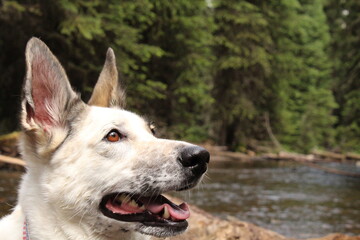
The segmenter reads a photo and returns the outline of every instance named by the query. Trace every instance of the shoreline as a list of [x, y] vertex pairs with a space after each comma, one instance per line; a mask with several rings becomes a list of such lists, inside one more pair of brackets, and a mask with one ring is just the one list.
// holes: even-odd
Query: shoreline
[[[189, 229], [183, 234], [178, 236], [166, 238], [168, 240], [360, 240], [360, 236], [350, 236], [338, 233], [332, 233], [322, 237], [316, 238], [297, 239], [297, 238], [286, 237], [275, 232], [258, 226], [248, 222], [240, 221], [239, 219], [230, 216], [226, 219], [222, 219], [211, 214], [203, 210], [196, 206], [190, 204], [191, 214], [189, 221]], [[173, 201], [180, 202], [179, 199], [167, 196]], [[152, 238], [152, 240], [160, 240], [160, 238]]]
[[[184, 234], [166, 239], [173, 240], [233, 240], [237, 239], [244, 240], [299, 240], [301, 239], [289, 238], [272, 231], [238, 219], [230, 216], [226, 219], [222, 219], [211, 214], [191, 204], [192, 214], [189, 220], [189, 228]], [[227, 151], [225, 147], [208, 145], [203, 144], [202, 146], [208, 149], [211, 155], [211, 161], [216, 163], [229, 162], [238, 162], [249, 163], [257, 161], [278, 161], [280, 160], [298, 162], [304, 164], [315, 164], [321, 162], [340, 162], [357, 161], [358, 155], [353, 155], [353, 159], [348, 159], [345, 155], [320, 153], [307, 155], [292, 153], [281, 152], [277, 153], [268, 153], [257, 156], [253, 151], [247, 154]], [[0, 156], [0, 170], [9, 171], [24, 171], [25, 162], [18, 158], [19, 154], [16, 148], [16, 143], [18, 134], [10, 134], [10, 138], [6, 139], [6, 145], [0, 137], [0, 154], [9, 153], [10, 156]], [[360, 240], [360, 236], [350, 236], [337, 233], [333, 233], [326, 236], [318, 238], [309, 238], [305, 240]], [[176, 198], [168, 197], [174, 200], [180, 202]], [[155, 240], [159, 238], [151, 238]], [[327, 169], [320, 169], [325, 171]]]

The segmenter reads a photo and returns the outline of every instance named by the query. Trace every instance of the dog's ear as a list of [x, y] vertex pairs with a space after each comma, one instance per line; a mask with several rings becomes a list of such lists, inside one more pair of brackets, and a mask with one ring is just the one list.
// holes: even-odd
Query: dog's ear
[[116, 61], [115, 56], [113, 51], [110, 47], [107, 52], [106, 57], [105, 63], [101, 72], [98, 80], [96, 84], [91, 97], [88, 103], [90, 105], [104, 107], [118, 107], [125, 108], [125, 94], [123, 90], [119, 87], [118, 73], [116, 65]]
[[79, 97], [72, 89], [68, 80], [65, 72], [60, 63], [45, 44], [40, 40], [36, 38], [31, 38], [28, 42], [26, 48], [26, 63], [27, 69], [23, 91], [22, 114], [22, 125], [25, 130], [41, 129], [46, 132], [55, 127], [64, 127], [69, 109], [77, 102], [81, 101]]

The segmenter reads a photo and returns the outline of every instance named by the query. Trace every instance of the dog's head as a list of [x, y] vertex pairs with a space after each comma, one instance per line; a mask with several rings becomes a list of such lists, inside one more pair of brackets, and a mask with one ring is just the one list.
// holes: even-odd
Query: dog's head
[[160, 139], [154, 136], [152, 126], [139, 116], [123, 109], [124, 103], [124, 94], [119, 85], [114, 53], [111, 49], [108, 50], [104, 66], [89, 102], [85, 104], [72, 89], [63, 68], [44, 43], [33, 37], [27, 44], [26, 53], [27, 70], [23, 96], [21, 121], [23, 129], [22, 152], [28, 162], [29, 172], [40, 183], [38, 192], [43, 202], [60, 220], [72, 221], [97, 235], [114, 236], [123, 232], [137, 232], [162, 237], [179, 234], [187, 228], [187, 219], [189, 215], [188, 205], [184, 203], [177, 205], [160, 194], [165, 192], [185, 190], [194, 187], [201, 179], [207, 168], [209, 154], [205, 149], [185, 142]]

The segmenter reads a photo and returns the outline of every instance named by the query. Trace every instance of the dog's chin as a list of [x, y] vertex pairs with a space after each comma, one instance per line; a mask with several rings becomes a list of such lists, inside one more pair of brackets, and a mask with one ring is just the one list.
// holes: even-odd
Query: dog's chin
[[157, 226], [150, 226], [142, 224], [140, 224], [138, 228], [135, 230], [143, 234], [149, 235], [161, 238], [169, 237], [181, 234], [182, 233], [186, 230], [188, 225], [187, 221], [184, 221], [184, 226], [180, 227], [169, 227], [163, 226], [159, 227]]
[[178, 205], [172, 202], [164, 196], [160, 195], [148, 197], [135, 194], [125, 193], [112, 193], [103, 197], [99, 207], [100, 210], [105, 217], [121, 222], [135, 223], [136, 225], [135, 230], [141, 233], [158, 237], [167, 237], [180, 234], [186, 230], [188, 226], [188, 222], [186, 220], [190, 215], [189, 206], [185, 203]]

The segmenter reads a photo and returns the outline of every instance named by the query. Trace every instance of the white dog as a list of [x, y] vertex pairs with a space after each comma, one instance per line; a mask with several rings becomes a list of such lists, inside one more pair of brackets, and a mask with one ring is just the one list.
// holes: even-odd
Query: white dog
[[150, 236], [165, 237], [179, 234], [186, 230], [188, 224], [186, 220], [190, 215], [187, 203], [176, 205], [160, 194], [169, 191], [179, 191], [194, 187], [201, 180], [209, 161], [209, 153], [203, 148], [184, 142], [161, 139], [156, 138], [153, 134], [153, 128], [138, 115], [122, 109], [124, 105], [124, 95], [119, 86], [114, 54], [112, 50], [108, 50], [104, 66], [89, 102], [86, 105], [72, 89], [61, 65], [44, 43], [35, 37], [28, 42], [26, 49], [26, 59], [27, 71], [23, 91], [21, 123], [23, 132], [20, 144], [22, 155], [27, 164], [27, 170], [21, 182], [18, 203], [12, 214], [3, 218], [0, 223], [0, 240], [18, 240], [22, 239], [41, 240], [56, 239], [79, 240], [146, 239]]

